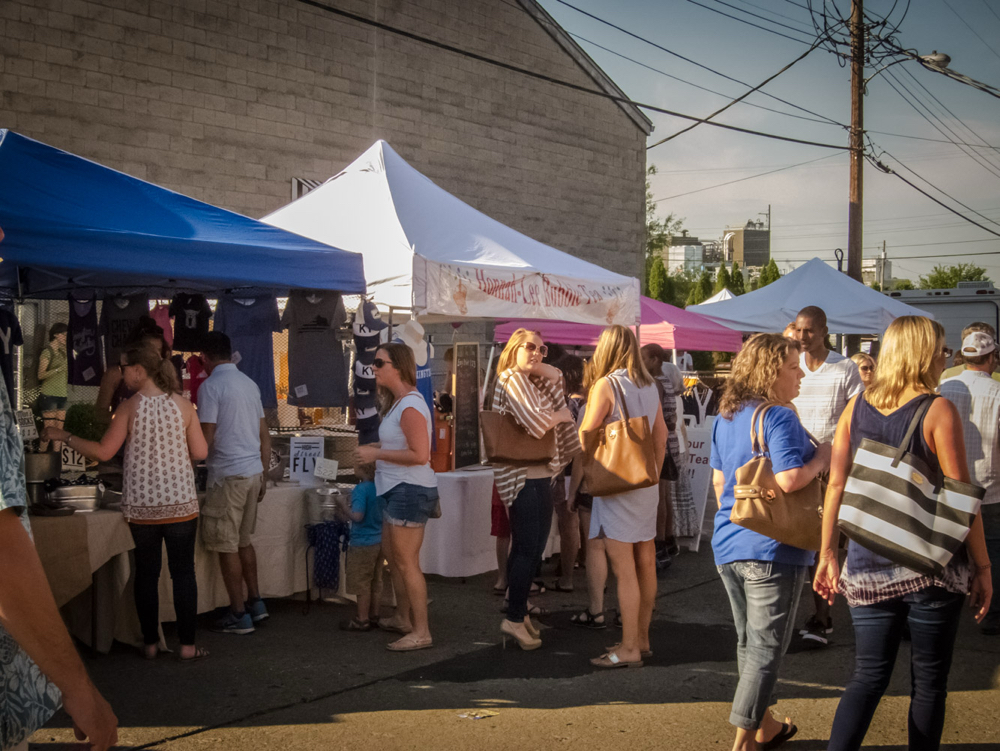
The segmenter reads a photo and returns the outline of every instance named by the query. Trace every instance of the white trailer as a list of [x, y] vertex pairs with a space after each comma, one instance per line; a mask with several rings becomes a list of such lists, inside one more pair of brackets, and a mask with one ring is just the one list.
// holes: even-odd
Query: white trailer
[[907, 304], [930, 313], [944, 326], [947, 337], [947, 346], [958, 352], [961, 347], [961, 332], [964, 327], [973, 322], [984, 322], [990, 324], [996, 331], [1000, 331], [1000, 291], [994, 288], [992, 282], [960, 282], [957, 288], [952, 289], [891, 291], [884, 293]]

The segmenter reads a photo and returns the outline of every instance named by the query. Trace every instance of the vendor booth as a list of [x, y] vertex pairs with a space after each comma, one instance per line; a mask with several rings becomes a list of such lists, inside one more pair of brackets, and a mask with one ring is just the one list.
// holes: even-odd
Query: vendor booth
[[[0, 225], [5, 235], [0, 247], [0, 286], [12, 300], [38, 299], [70, 302], [70, 334], [79, 308], [88, 311], [79, 339], [70, 336], [68, 357], [92, 356], [98, 382], [104, 365], [118, 364], [111, 345], [128, 305], [116, 311], [109, 301], [141, 299], [135, 314], [157, 316], [150, 299], [174, 297], [165, 321], [176, 350], [198, 352], [196, 339], [180, 340], [208, 330], [210, 311], [206, 295], [221, 301], [215, 310], [215, 329], [220, 330], [219, 309], [224, 298], [241, 304], [264, 300], [277, 318], [277, 296], [341, 299], [340, 294], [363, 294], [365, 285], [362, 257], [195, 200], [6, 130], [0, 130]], [[104, 652], [114, 636], [131, 642], [138, 634], [129, 582], [131, 534], [119, 511], [90, 509], [67, 516], [36, 516], [33, 523], [37, 548], [56, 597], [74, 633]], [[307, 589], [305, 487], [281, 481], [264, 495], [253, 540], [258, 552], [261, 592], [264, 597], [282, 597]], [[270, 395], [261, 387], [262, 398], [274, 395], [270, 324], [258, 327], [238, 305], [224, 328], [235, 344], [243, 328], [263, 336], [261, 348], [245, 346], [239, 368], [256, 380], [248, 369], [259, 348], [263, 375], [271, 374]], [[199, 541], [196, 554], [200, 613], [227, 603], [216, 556], [206, 552]], [[166, 564], [161, 582], [161, 616], [172, 620]], [[96, 326], [98, 305], [103, 306], [100, 326]], [[89, 332], [86, 347], [77, 346]]]
[[901, 303], [878, 292], [836, 270], [819, 258], [814, 258], [771, 284], [733, 299], [687, 307], [687, 311], [696, 312], [734, 330], [745, 332], [781, 332], [796, 316], [801, 309], [810, 306], [819, 306], [826, 313], [829, 332], [841, 334], [881, 334], [895, 318], [907, 315], [930, 316], [926, 312]]
[[[738, 352], [742, 346], [742, 337], [740, 333], [717, 323], [703, 315], [686, 310], [643, 296], [641, 300], [641, 324], [637, 332], [642, 344], [656, 343], [668, 350]], [[583, 346], [595, 346], [605, 326], [546, 320], [517, 319], [507, 321], [495, 328], [495, 340], [506, 342], [517, 328], [526, 328], [539, 331], [543, 340], [564, 344]]]
[[386, 143], [380, 140], [340, 173], [297, 200], [262, 219], [273, 225], [364, 256], [369, 295], [380, 307], [410, 311], [422, 322], [466, 320], [472, 318], [538, 318], [604, 325], [636, 323], [639, 315], [639, 280], [615, 273], [529, 238], [478, 211], [447, 192], [409, 165]]
[[[262, 219], [272, 225], [364, 255], [369, 295], [384, 311], [405, 311], [422, 323], [522, 317], [589, 324], [596, 328], [614, 324], [634, 325], [639, 317], [639, 283], [636, 278], [615, 273], [534, 240], [481, 213], [437, 185], [406, 162], [385, 141], [378, 141], [348, 167], [299, 199]], [[428, 524], [420, 559], [425, 572], [453, 576], [471, 576], [496, 569], [495, 544], [490, 535], [492, 472], [471, 468], [438, 474], [442, 516]], [[473, 366], [470, 391], [456, 395], [456, 405], [471, 394], [472, 407], [464, 412], [469, 421], [455, 420], [456, 453], [464, 435], [471, 464], [479, 461], [478, 376], [485, 361]]]

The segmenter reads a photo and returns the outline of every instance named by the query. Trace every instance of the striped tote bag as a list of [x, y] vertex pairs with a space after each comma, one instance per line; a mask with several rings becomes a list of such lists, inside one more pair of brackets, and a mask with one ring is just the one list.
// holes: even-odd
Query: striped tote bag
[[939, 576], [963, 543], [976, 516], [985, 493], [983, 488], [945, 477], [939, 471], [934, 473], [925, 461], [905, 450], [933, 399], [929, 399], [916, 411], [900, 446], [892, 447], [870, 439], [863, 439], [855, 453], [838, 516], [838, 526], [851, 540], [896, 563], [928, 576]]

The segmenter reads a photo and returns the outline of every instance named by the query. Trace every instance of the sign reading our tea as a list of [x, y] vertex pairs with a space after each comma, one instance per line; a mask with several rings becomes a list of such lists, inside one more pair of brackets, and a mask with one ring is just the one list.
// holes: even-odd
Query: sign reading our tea
[[317, 459], [324, 456], [324, 438], [320, 436], [291, 436], [290, 441], [289, 464], [289, 479], [294, 482], [311, 481], [314, 475]]

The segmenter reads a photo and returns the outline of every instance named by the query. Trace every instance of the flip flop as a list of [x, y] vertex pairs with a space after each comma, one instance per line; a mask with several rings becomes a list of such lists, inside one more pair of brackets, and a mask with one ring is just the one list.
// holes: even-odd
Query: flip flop
[[204, 648], [199, 646], [197, 647], [193, 656], [187, 658], [181, 657], [178, 653], [178, 661], [184, 663], [189, 663], [196, 662], [208, 657], [210, 653]]
[[406, 636], [401, 639], [386, 645], [386, 650], [397, 652], [403, 652], [420, 650], [433, 647], [433, 643], [431, 638], [420, 640]]
[[792, 723], [782, 723], [782, 728], [772, 739], [764, 743], [758, 744], [761, 751], [769, 751], [777, 748], [797, 734], [797, 726]]
[[[651, 658], [653, 656], [653, 652], [650, 648], [650, 650], [640, 650], [640, 655], [643, 660]], [[608, 652], [613, 652], [621, 647], [621, 642], [618, 643], [606, 648]]]
[[624, 661], [619, 658], [616, 652], [612, 651], [599, 656], [601, 657], [591, 659], [590, 663], [597, 667], [609, 669], [622, 668], [640, 668], [644, 665], [642, 659], [634, 661]]
[[507, 587], [502, 587], [502, 588], [493, 586], [492, 591], [495, 596], [505, 596], [507, 591]]
[[543, 594], [548, 590], [543, 582], [539, 580], [532, 581], [531, 587], [529, 591], [529, 595], [538, 595]]
[[557, 581], [550, 587], [552, 591], [556, 592], [567, 593], [571, 593], [575, 591], [573, 586], [566, 587], [562, 585]]
[[378, 622], [378, 627], [382, 630], [406, 635], [413, 629], [406, 629], [392, 622], [388, 619], [384, 619], [379, 621]]

